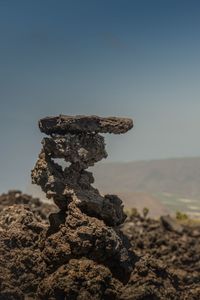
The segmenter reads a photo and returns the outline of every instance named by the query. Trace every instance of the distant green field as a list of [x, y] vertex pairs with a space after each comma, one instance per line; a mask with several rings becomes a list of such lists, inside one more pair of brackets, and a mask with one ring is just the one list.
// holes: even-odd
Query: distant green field
[[178, 211], [185, 213], [195, 218], [200, 218], [200, 200], [186, 198], [180, 197], [176, 195], [168, 193], [159, 193], [155, 195], [161, 202], [162, 203], [169, 209], [171, 213], [175, 213]]

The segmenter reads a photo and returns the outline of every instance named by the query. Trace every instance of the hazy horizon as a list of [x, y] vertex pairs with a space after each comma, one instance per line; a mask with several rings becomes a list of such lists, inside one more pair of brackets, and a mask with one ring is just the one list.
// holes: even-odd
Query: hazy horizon
[[180, 157], [200, 157], [200, 141], [199, 137], [200, 119], [200, 41], [199, 37], [200, 27], [200, 20], [199, 16], [200, 2], [196, 0], [143, 1], [117, 0], [56, 1], [22, 0], [2, 0], [0, 4], [0, 97], [1, 101], [0, 118], [1, 151], [0, 164], [1, 168], [0, 179], [0, 192], [4, 192], [11, 188], [16, 188], [24, 190], [30, 179], [30, 172], [36, 162], [41, 146], [42, 135], [37, 126], [38, 119], [49, 115], [66, 114], [94, 114], [102, 116], [126, 116], [134, 119], [135, 127], [128, 134], [116, 136], [106, 135], [108, 161], [133, 161]]

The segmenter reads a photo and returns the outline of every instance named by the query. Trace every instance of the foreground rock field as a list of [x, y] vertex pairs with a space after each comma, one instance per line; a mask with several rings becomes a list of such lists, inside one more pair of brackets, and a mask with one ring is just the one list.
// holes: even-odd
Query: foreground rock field
[[[55, 232], [49, 232], [49, 222], [48, 217], [50, 212], [56, 213], [57, 209], [54, 204], [44, 204], [38, 199], [33, 198], [18, 191], [14, 191], [0, 196], [0, 299], [107, 299], [200, 299], [200, 228], [196, 226], [177, 226], [168, 227], [163, 221], [150, 219], [133, 212], [121, 227], [122, 235], [117, 228], [116, 234], [105, 228], [103, 222], [94, 218], [89, 219], [86, 215], [77, 211], [69, 218], [64, 219], [58, 214]], [[126, 262], [126, 254], [115, 257], [115, 253], [120, 253], [121, 245], [115, 242], [118, 235], [123, 236], [123, 240], [129, 252], [130, 264], [132, 269], [127, 277], [123, 274], [127, 267]], [[119, 261], [117, 271], [115, 261]]]

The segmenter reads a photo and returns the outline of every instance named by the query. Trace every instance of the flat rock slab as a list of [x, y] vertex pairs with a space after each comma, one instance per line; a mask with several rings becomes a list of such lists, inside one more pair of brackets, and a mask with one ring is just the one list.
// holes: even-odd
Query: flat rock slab
[[133, 120], [128, 118], [110, 117], [87, 116], [81, 115], [74, 116], [62, 115], [58, 115], [60, 116], [48, 117], [39, 120], [39, 127], [42, 132], [48, 134], [46, 135], [55, 134], [78, 133], [82, 132], [87, 133], [85, 132], [92, 133], [107, 133], [120, 134], [125, 133], [133, 127]]

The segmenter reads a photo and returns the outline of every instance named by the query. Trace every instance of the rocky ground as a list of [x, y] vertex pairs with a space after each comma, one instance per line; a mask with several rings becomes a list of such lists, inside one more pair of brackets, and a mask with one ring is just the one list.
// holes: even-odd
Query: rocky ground
[[[164, 217], [159, 220], [155, 220], [139, 215], [134, 209], [121, 228], [110, 229], [103, 221], [80, 212], [77, 208], [71, 208], [70, 214], [57, 213], [57, 208], [52, 204], [44, 204], [39, 199], [23, 194], [16, 190], [0, 196], [0, 300], [27, 299], [76, 299], [83, 300], [97, 299], [136, 300], [143, 299], [147, 300], [156, 299], [200, 299], [200, 226], [180, 225], [168, 217]], [[129, 251], [129, 259], [124, 251], [124, 244]], [[50, 217], [51, 227], [49, 224], [48, 215], [53, 212]]]

